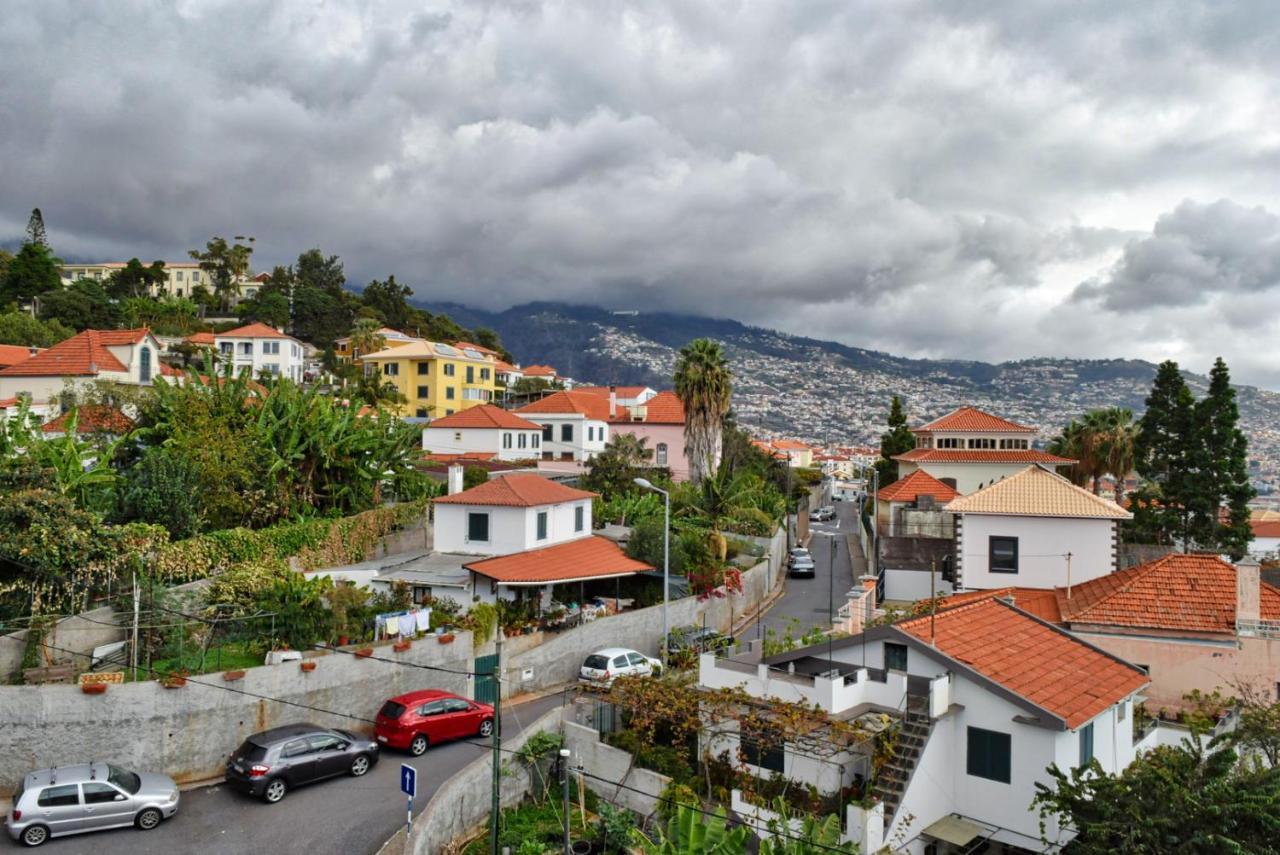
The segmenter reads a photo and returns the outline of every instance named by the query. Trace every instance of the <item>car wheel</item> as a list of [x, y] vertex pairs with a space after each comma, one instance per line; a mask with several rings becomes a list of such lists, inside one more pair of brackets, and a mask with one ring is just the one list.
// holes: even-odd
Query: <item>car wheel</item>
[[284, 780], [280, 778], [276, 778], [269, 782], [265, 788], [263, 796], [265, 801], [270, 804], [275, 804], [282, 800], [285, 796], [287, 792], [288, 786]]
[[416, 734], [409, 746], [409, 753], [413, 756], [422, 756], [429, 746], [429, 738], [424, 734]]
[[494, 728], [494, 724], [492, 719], [486, 719], [481, 722], [479, 730], [479, 735], [482, 737], [488, 737], [492, 735]]
[[361, 754], [353, 758], [352, 764], [350, 770], [351, 775], [357, 777], [364, 776], [369, 770], [371, 765], [368, 755]]
[[21, 839], [26, 846], [35, 847], [42, 845], [49, 839], [49, 833], [47, 827], [40, 825], [33, 825], [27, 827], [22, 834]]
[[154, 808], [147, 808], [140, 812], [135, 819], [135, 825], [140, 829], [146, 831], [156, 828], [161, 822], [163, 817], [160, 811]]

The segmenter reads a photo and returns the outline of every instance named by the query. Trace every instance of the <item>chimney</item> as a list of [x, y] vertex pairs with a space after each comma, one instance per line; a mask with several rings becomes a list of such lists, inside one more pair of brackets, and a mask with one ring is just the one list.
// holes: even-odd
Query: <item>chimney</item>
[[1260, 617], [1260, 564], [1256, 558], [1248, 556], [1236, 564], [1237, 599], [1236, 606], [1236, 623], [1243, 621], [1258, 621]]
[[616, 419], [617, 402], [616, 385], [611, 384], [609, 388], [609, 415], [611, 420]]
[[452, 464], [448, 467], [447, 482], [447, 494], [452, 495], [463, 491], [464, 475], [463, 466], [459, 464]]

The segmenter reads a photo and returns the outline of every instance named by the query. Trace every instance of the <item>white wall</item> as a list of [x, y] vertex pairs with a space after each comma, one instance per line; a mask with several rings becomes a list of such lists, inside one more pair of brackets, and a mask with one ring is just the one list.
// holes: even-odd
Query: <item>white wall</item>
[[[1114, 572], [1113, 520], [963, 514], [957, 536], [959, 559], [958, 587], [965, 589], [986, 589], [1014, 586], [1046, 589], [1068, 584], [1065, 554], [1071, 552], [1071, 584], [1077, 584]], [[992, 535], [1018, 537], [1018, 573], [989, 573], [989, 539]]]
[[1001, 478], [1012, 476], [1026, 468], [1027, 463], [983, 463], [967, 464], [926, 461], [921, 463], [900, 462], [900, 476], [904, 477], [916, 468], [920, 468], [939, 480], [950, 478], [955, 479], [957, 491], [966, 495]]
[[[477, 505], [437, 504], [435, 508], [435, 549], [441, 552], [468, 553], [483, 555], [505, 555], [548, 546], [591, 535], [592, 500], [586, 500], [529, 508]], [[473, 542], [466, 540], [468, 515], [472, 512], [489, 514], [489, 542]], [[541, 541], [537, 539], [537, 517], [539, 512], [548, 512], [547, 538]], [[575, 515], [574, 509], [577, 505], [583, 507], [583, 531], [574, 531]]]
[[[889, 600], [912, 602], [929, 598], [931, 594], [930, 575], [928, 571], [894, 569], [886, 567], [884, 571], [885, 575], [885, 598]], [[933, 574], [933, 591], [939, 596], [945, 596], [953, 593], [952, 585], [941, 578], [941, 571]]]
[[[556, 460], [566, 453], [572, 454], [574, 460], [586, 460], [603, 450], [609, 438], [609, 427], [606, 422], [587, 419], [581, 415], [571, 414], [553, 414], [521, 413], [522, 417], [541, 425], [549, 425], [553, 427], [551, 440], [543, 438], [541, 450], [544, 454], [550, 452]], [[567, 424], [573, 427], [573, 438], [571, 442], [561, 442], [562, 426]], [[589, 426], [595, 439], [587, 441], [587, 431]]]
[[1251, 542], [1249, 548], [1249, 554], [1256, 557], [1268, 557], [1274, 555], [1280, 548], [1280, 537], [1255, 537]]
[[[428, 425], [423, 431], [423, 450], [438, 454], [454, 454], [475, 453], [496, 454], [499, 460], [517, 460], [539, 457], [541, 452], [540, 441], [541, 432], [536, 430], [497, 429], [493, 428], [435, 428]], [[510, 436], [510, 448], [505, 447], [504, 436]], [[522, 436], [525, 441], [522, 447], [520, 440]]]
[[[247, 368], [255, 378], [270, 365], [278, 366], [278, 375], [300, 383], [302, 379], [304, 356], [301, 344], [292, 338], [246, 338], [222, 336], [215, 336], [215, 341], [220, 351], [224, 343], [230, 343], [232, 347], [232, 358], [233, 370], [237, 373]], [[264, 350], [267, 343], [279, 343], [279, 354], [265, 354]], [[242, 344], [252, 344], [252, 354], [241, 354]]]

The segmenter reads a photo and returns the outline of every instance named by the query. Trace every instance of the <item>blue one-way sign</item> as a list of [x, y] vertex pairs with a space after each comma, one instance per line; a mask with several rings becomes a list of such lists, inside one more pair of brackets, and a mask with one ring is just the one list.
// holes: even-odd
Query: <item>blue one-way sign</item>
[[406, 794], [410, 799], [416, 797], [416, 770], [413, 766], [406, 764], [401, 764], [400, 784], [402, 792]]

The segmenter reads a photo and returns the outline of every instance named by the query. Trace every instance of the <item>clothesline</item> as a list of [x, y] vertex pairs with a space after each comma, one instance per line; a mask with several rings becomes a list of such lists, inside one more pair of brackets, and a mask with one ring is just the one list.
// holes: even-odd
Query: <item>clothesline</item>
[[375, 618], [375, 641], [394, 636], [403, 635], [411, 636], [419, 632], [429, 632], [431, 608], [425, 607], [391, 613], [378, 614]]

